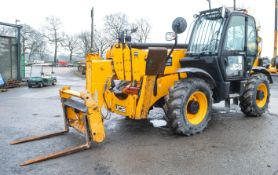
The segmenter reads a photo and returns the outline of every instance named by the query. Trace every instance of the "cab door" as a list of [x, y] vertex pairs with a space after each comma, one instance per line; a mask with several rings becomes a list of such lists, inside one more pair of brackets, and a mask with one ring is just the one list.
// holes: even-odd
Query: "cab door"
[[241, 80], [247, 77], [247, 70], [251, 69], [257, 53], [257, 35], [256, 26], [254, 18], [246, 15], [241, 14], [231, 15], [226, 30], [225, 38], [223, 44], [221, 59], [222, 64], [224, 67], [224, 73], [225, 81], [237, 80]]

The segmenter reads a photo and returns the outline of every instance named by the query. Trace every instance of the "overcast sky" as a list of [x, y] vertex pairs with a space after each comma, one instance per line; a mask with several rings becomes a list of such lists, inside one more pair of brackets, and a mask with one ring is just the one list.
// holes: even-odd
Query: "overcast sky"
[[[138, 18], [147, 18], [152, 26], [149, 42], [164, 42], [165, 31], [171, 31], [171, 24], [174, 18], [180, 16], [187, 19], [189, 26], [193, 19], [193, 15], [200, 11], [208, 8], [208, 4], [206, 0], [171, 0], [173, 1], [143, 0], [136, 1], [128, 0], [2, 0], [0, 10], [0, 21], [2, 22], [15, 23], [15, 19], [19, 19], [23, 23], [28, 24], [37, 29], [43, 24], [46, 16], [54, 15], [62, 20], [64, 25], [63, 30], [67, 33], [73, 34], [82, 31], [90, 30], [90, 10], [94, 5], [95, 13], [95, 24], [97, 29], [102, 29], [104, 15], [119, 12], [128, 14], [130, 22]], [[247, 8], [251, 14], [255, 16], [257, 23], [261, 25], [261, 30], [260, 34], [263, 39], [263, 56], [267, 56], [272, 57], [273, 53], [273, 41], [274, 19], [274, 0], [237, 0], [237, 5], [240, 7]], [[223, 6], [233, 6], [233, 0], [212, 0], [212, 8]], [[186, 33], [181, 34], [179, 42], [184, 42], [186, 37]]]

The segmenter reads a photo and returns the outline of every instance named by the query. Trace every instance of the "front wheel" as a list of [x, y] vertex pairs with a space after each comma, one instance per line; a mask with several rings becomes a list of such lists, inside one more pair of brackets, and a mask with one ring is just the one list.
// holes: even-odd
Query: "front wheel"
[[184, 135], [189, 136], [202, 132], [207, 126], [210, 119], [210, 114], [212, 103], [212, 92], [209, 85], [201, 79], [194, 78], [192, 79], [187, 79], [176, 82], [174, 86], [170, 91], [169, 100], [167, 100], [167, 116], [169, 119], [169, 125], [175, 133]]
[[256, 75], [252, 75], [248, 81], [244, 92], [240, 98], [240, 107], [242, 112], [248, 116], [257, 117], [262, 115], [266, 111], [268, 107], [270, 94], [269, 87], [269, 82], [267, 78], [264, 74], [254, 74]]
[[43, 87], [43, 83], [41, 81], [39, 84], [40, 89], [41, 88]]
[[57, 82], [57, 80], [53, 80], [52, 85], [55, 86]]

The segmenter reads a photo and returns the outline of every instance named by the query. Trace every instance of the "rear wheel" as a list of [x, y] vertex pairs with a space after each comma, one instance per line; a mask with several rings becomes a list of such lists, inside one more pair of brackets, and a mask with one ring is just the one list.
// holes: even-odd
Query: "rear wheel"
[[40, 89], [41, 88], [43, 87], [43, 83], [41, 81], [39, 84]]
[[268, 107], [270, 94], [269, 91], [269, 82], [267, 78], [264, 74], [254, 74], [256, 75], [252, 75], [248, 81], [244, 92], [240, 98], [240, 103], [241, 111], [247, 115], [247, 116], [251, 116], [256, 117], [261, 116], [266, 111]]
[[81, 72], [82, 72], [82, 67], [80, 66], [78, 66], [78, 71]]
[[52, 85], [55, 86], [57, 82], [57, 80], [53, 80]]
[[195, 78], [193, 79], [187, 79], [178, 81], [170, 91], [169, 101], [167, 99], [167, 116], [169, 119], [169, 125], [175, 133], [189, 136], [198, 133], [202, 132], [207, 126], [210, 119], [210, 114], [212, 102], [212, 93], [210, 88], [208, 84], [201, 79]]

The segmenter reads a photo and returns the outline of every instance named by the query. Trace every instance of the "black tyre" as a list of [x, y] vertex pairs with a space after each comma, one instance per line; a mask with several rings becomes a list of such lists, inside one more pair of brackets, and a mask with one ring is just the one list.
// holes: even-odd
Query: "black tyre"
[[30, 84], [27, 85], [29, 86], [27, 87], [32, 88], [32, 85]]
[[41, 88], [43, 87], [43, 83], [41, 81], [39, 84], [40, 89]]
[[52, 85], [55, 86], [57, 82], [57, 80], [53, 80]]
[[167, 108], [167, 103], [169, 99], [169, 95], [165, 97], [164, 98], [165, 103], [163, 104], [162, 108], [165, 114], [164, 116], [163, 116], [165, 121], [167, 122], [167, 127], [169, 124], [169, 119], [167, 115], [168, 107]]
[[80, 66], [78, 66], [78, 71], [81, 72], [82, 72], [82, 67]]
[[174, 86], [170, 91], [169, 100], [167, 100], [167, 115], [169, 123], [168, 125], [172, 128], [175, 133], [184, 135], [189, 136], [198, 133], [202, 132], [207, 126], [210, 119], [210, 114], [212, 103], [212, 92], [209, 85], [201, 79], [197, 78], [187, 79], [176, 82]]
[[265, 113], [268, 107], [270, 94], [269, 86], [269, 82], [267, 78], [264, 74], [254, 74], [256, 75], [252, 75], [248, 81], [244, 92], [240, 98], [240, 107], [242, 112], [248, 116], [257, 117], [261, 116], [264, 112]]

